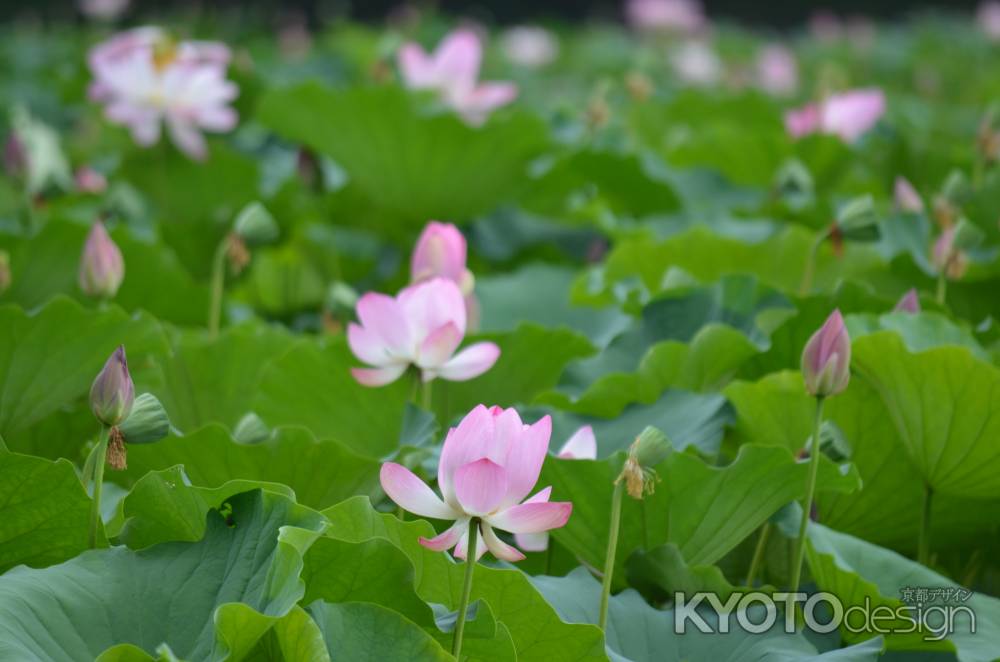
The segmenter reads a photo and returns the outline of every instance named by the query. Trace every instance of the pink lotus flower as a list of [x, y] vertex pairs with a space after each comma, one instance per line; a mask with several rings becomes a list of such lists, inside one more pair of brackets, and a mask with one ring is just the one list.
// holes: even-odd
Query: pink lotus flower
[[406, 88], [417, 90], [430, 90], [438, 92], [443, 100], [470, 124], [478, 125], [484, 122], [491, 111], [514, 100], [518, 92], [516, 85], [509, 82], [478, 82], [479, 71], [482, 57], [482, 46], [477, 35], [469, 29], [459, 29], [446, 36], [433, 53], [428, 54], [418, 44], [411, 42], [403, 45], [398, 54], [398, 63]]
[[846, 142], [853, 142], [875, 125], [885, 112], [886, 108], [885, 98], [882, 90], [872, 88], [854, 90], [831, 96], [819, 104], [810, 104], [801, 108], [788, 111], [785, 116], [786, 129], [792, 137], [797, 138], [813, 133], [824, 133], [837, 135]]
[[896, 208], [903, 212], [920, 213], [924, 212], [924, 204], [919, 194], [909, 181], [905, 177], [897, 176], [894, 183], [894, 197]]
[[374, 368], [351, 368], [354, 379], [367, 386], [381, 386], [396, 380], [412, 365], [420, 370], [422, 380], [426, 382], [438, 377], [453, 381], [464, 381], [483, 374], [496, 362], [500, 353], [498, 346], [491, 342], [476, 343], [455, 354], [466, 333], [467, 314], [461, 291], [455, 283], [444, 278], [436, 278], [405, 288], [395, 297], [377, 293], [367, 293], [357, 302], [357, 313], [361, 324], [351, 323], [348, 328], [348, 342], [355, 356]]
[[[561, 448], [556, 456], [562, 459], [596, 460], [596, 440], [591, 426], [585, 425], [578, 429]], [[535, 552], [545, 551], [548, 547], [549, 541], [549, 532], [539, 532], [537, 533], [519, 533], [514, 535], [517, 546], [526, 551]]]
[[976, 20], [978, 25], [987, 37], [994, 41], [1000, 40], [1000, 2], [993, 0], [979, 4], [976, 14]]
[[894, 308], [894, 312], [898, 312], [919, 313], [921, 310], [917, 290], [912, 288], [903, 295]]
[[479, 305], [474, 293], [474, 277], [466, 267], [467, 247], [466, 240], [456, 226], [431, 220], [424, 229], [417, 242], [411, 260], [411, 283], [417, 283], [438, 277], [445, 278], [455, 283], [462, 292], [466, 306], [467, 320], [467, 328], [474, 329], [478, 327], [479, 313]]
[[546, 29], [536, 26], [517, 26], [507, 30], [500, 39], [504, 54], [509, 61], [519, 66], [534, 69], [543, 67], [549, 64], [558, 56], [559, 44], [555, 36]]
[[835, 310], [827, 319], [821, 328], [814, 333], [805, 345], [802, 355], [801, 368], [807, 392], [814, 396], [824, 397], [840, 393], [847, 387], [850, 376], [851, 343], [840, 310]]
[[794, 53], [784, 46], [777, 44], [768, 45], [758, 53], [756, 62], [757, 78], [760, 87], [771, 94], [782, 95], [793, 93], [798, 86], [798, 68]]
[[111, 122], [129, 127], [135, 141], [144, 147], [159, 142], [161, 123], [165, 123], [173, 141], [185, 154], [200, 161], [207, 153], [202, 131], [225, 132], [237, 124], [237, 113], [227, 105], [238, 95], [237, 87], [225, 78], [230, 54], [226, 45], [213, 42], [173, 42], [157, 27], [145, 27], [124, 32], [97, 46], [90, 53], [89, 64], [94, 77], [90, 90], [91, 99], [105, 104], [105, 115]]
[[551, 487], [547, 487], [526, 499], [535, 486], [546, 455], [551, 433], [551, 419], [547, 415], [532, 425], [524, 425], [515, 410], [479, 405], [463, 418], [457, 427], [450, 430], [443, 445], [437, 479], [444, 500], [408, 469], [396, 463], [383, 463], [380, 474], [382, 488], [392, 500], [406, 510], [419, 516], [455, 521], [446, 531], [431, 539], [420, 538], [420, 544], [437, 552], [455, 548], [455, 557], [466, 560], [468, 554], [468, 531], [471, 518], [478, 518], [480, 537], [486, 546], [476, 546], [471, 558], [478, 560], [487, 549], [497, 558], [512, 562], [524, 559], [522, 552], [498, 538], [494, 529], [520, 534], [540, 533], [565, 525], [573, 509], [570, 502], [549, 502]]
[[123, 14], [130, 4], [130, 0], [79, 0], [78, 5], [81, 12], [89, 18], [100, 21], [113, 21]]
[[124, 262], [121, 252], [107, 232], [102, 223], [98, 221], [92, 226], [85, 243], [79, 264], [78, 283], [81, 290], [89, 296], [107, 299], [114, 298], [124, 278]]
[[671, 55], [671, 64], [674, 71], [679, 78], [686, 83], [694, 85], [705, 86], [713, 85], [719, 81], [723, 72], [723, 66], [719, 58], [709, 45], [700, 41], [688, 41]]
[[674, 31], [686, 33], [693, 33], [703, 28], [707, 22], [700, 3], [696, 0], [629, 0], [626, 6], [626, 17], [630, 25], [638, 29], [658, 31]]
[[82, 192], [96, 194], [104, 192], [107, 187], [107, 179], [102, 173], [88, 166], [82, 166], [75, 171], [74, 178], [75, 184], [77, 189]]

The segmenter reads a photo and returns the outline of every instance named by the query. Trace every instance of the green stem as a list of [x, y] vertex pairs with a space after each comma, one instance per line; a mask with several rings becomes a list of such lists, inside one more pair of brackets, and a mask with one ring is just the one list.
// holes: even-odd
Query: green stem
[[947, 280], [943, 269], [942, 272], [938, 277], [936, 293], [936, 301], [939, 305], [944, 306], [946, 300]]
[[599, 618], [599, 626], [602, 630], [606, 630], [608, 608], [615, 564], [615, 559], [619, 533], [622, 499], [624, 488], [624, 481], [618, 480], [615, 485], [613, 493], [609, 535], [602, 585], [602, 589]]
[[817, 237], [812, 244], [807, 255], [799, 290], [799, 295], [803, 297], [808, 295], [811, 289], [814, 276], [816, 258], [821, 245], [828, 233], [824, 232]]
[[213, 256], [211, 272], [211, 293], [208, 328], [210, 337], [214, 338], [219, 334], [225, 275], [225, 263], [228, 241], [228, 237], [224, 237], [218, 246]]
[[771, 526], [770, 522], [765, 522], [761, 527], [757, 543], [747, 576], [745, 584], [748, 588], [752, 586], [766, 551], [771, 530]]
[[433, 380], [422, 383], [421, 400], [421, 406], [424, 410], [431, 411], [433, 388]]
[[455, 629], [452, 653], [456, 660], [460, 662], [463, 635], [470, 598], [476, 557], [477, 538], [480, 519], [473, 517], [469, 523], [465, 578], [461, 600], [459, 605], [458, 618]]
[[925, 483], [922, 511], [921, 523], [918, 542], [918, 560], [922, 565], [930, 567], [930, 544], [932, 504], [933, 490], [929, 484]]
[[803, 511], [793, 559], [791, 586], [791, 592], [796, 592], [800, 586], [802, 566], [804, 558], [806, 533], [810, 517], [816, 486], [820, 456], [820, 430], [824, 400], [823, 396], [817, 396], [816, 410], [811, 448], [809, 477], [807, 487], [806, 497], [803, 503]]
[[101, 518], [101, 501], [103, 478], [108, 441], [108, 429], [102, 425], [99, 435], [97, 451], [93, 470], [92, 485], [92, 500], [89, 535], [89, 548], [96, 549], [98, 524]]

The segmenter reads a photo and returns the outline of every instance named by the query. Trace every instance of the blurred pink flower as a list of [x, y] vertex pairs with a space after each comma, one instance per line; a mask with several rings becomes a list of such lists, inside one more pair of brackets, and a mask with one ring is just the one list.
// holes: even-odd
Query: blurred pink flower
[[939, 274], [943, 274], [951, 280], [958, 280], [964, 275], [968, 267], [968, 257], [966, 252], [955, 246], [956, 229], [954, 225], [944, 229], [934, 243], [932, 250], [932, 263]]
[[[596, 459], [596, 440], [591, 425], [585, 425], [578, 429], [561, 448], [556, 457], [563, 459], [581, 459], [592, 460]], [[545, 551], [548, 547], [549, 541], [549, 532], [539, 532], [537, 533], [523, 533], [515, 534], [515, 541], [518, 547], [526, 551], [537, 552]]]
[[846, 142], [853, 142], [875, 125], [885, 112], [886, 108], [885, 96], [880, 89], [869, 88], [853, 90], [831, 96], [818, 104], [811, 104], [787, 112], [784, 119], [787, 131], [793, 137], [797, 138], [813, 133], [823, 133], [837, 135]]
[[444, 500], [411, 471], [396, 463], [384, 463], [380, 471], [381, 484], [387, 495], [402, 508], [419, 516], [454, 521], [452, 526], [434, 538], [420, 538], [420, 544], [435, 551], [444, 551], [455, 547], [455, 557], [466, 560], [468, 554], [468, 530], [471, 517], [480, 518], [479, 529], [484, 546], [477, 545], [471, 557], [477, 561], [487, 549], [497, 558], [512, 562], [525, 558], [519, 550], [499, 539], [494, 529], [520, 534], [540, 533], [565, 525], [572, 511], [572, 502], [549, 502], [551, 487], [547, 487], [526, 499], [535, 486], [546, 455], [551, 433], [551, 418], [546, 416], [531, 426], [523, 424], [516, 410], [479, 405], [466, 415], [456, 428], [450, 430], [443, 445], [437, 479]]
[[801, 369], [807, 391], [810, 395], [824, 397], [840, 393], [847, 387], [850, 376], [851, 342], [842, 316], [839, 310], [834, 310], [824, 323], [822, 327], [811, 336], [804, 348], [801, 360]]
[[78, 274], [78, 283], [81, 290], [88, 296], [106, 299], [114, 298], [123, 280], [125, 267], [121, 252], [108, 233], [102, 223], [98, 221], [92, 227], [87, 237], [80, 259]]
[[779, 44], [773, 44], [765, 47], [757, 55], [756, 65], [758, 85], [767, 92], [777, 95], [786, 95], [794, 92], [798, 86], [798, 68], [794, 53], [789, 49]]
[[501, 46], [506, 57], [510, 62], [523, 67], [535, 69], [543, 67], [549, 64], [558, 56], [559, 44], [555, 35], [543, 28], [536, 26], [516, 26], [505, 31], [501, 38]]
[[658, 31], [663, 30], [680, 32], [689, 34], [699, 31], [706, 25], [707, 21], [702, 9], [701, 3], [696, 0], [629, 0], [626, 6], [626, 17], [630, 25], [637, 29]]
[[384, 294], [368, 293], [359, 299], [356, 310], [361, 324], [351, 323], [348, 328], [348, 342], [355, 356], [374, 368], [351, 368], [354, 378], [365, 386], [381, 386], [396, 380], [412, 365], [421, 371], [421, 379], [426, 382], [438, 377], [452, 381], [464, 381], [480, 375], [493, 366], [501, 351], [493, 342], [476, 343], [455, 354], [466, 333], [467, 314], [461, 291], [455, 283], [444, 278], [435, 278], [403, 289], [395, 298]]
[[113, 21], [123, 14], [130, 4], [130, 0], [79, 0], [78, 5], [81, 12], [90, 19], [101, 21]]
[[165, 123], [174, 143], [191, 158], [203, 160], [208, 152], [201, 131], [225, 132], [237, 124], [237, 113], [227, 105], [239, 94], [236, 85], [225, 78], [230, 52], [224, 44], [212, 42], [173, 42], [160, 28], [144, 27], [121, 33], [92, 49], [88, 60], [94, 79], [90, 88], [90, 98], [105, 105], [105, 115], [111, 122], [127, 126], [138, 145], [151, 146], [160, 139], [161, 123]]
[[694, 85], [707, 86], [717, 83], [722, 75], [722, 63], [710, 46], [700, 41], [688, 41], [672, 54], [671, 59], [672, 69], [683, 82]]
[[443, 100], [470, 124], [477, 125], [483, 123], [491, 111], [514, 100], [518, 92], [515, 84], [508, 82], [478, 82], [479, 71], [482, 57], [482, 46], [478, 36], [470, 29], [458, 29], [446, 36], [433, 53], [428, 54], [417, 43], [409, 42], [403, 45], [398, 54], [398, 63], [405, 86], [415, 90], [432, 90], [438, 92]]
[[913, 287], [903, 295], [894, 308], [894, 312], [900, 312], [919, 313], [921, 310], [918, 293]]
[[902, 176], [897, 176], [894, 183], [894, 199], [896, 208], [904, 212], [921, 213], [924, 211], [924, 204], [919, 194], [908, 180]]
[[828, 42], [835, 41], [841, 38], [843, 34], [843, 27], [839, 18], [834, 14], [827, 10], [818, 10], [811, 15], [809, 21], [809, 29], [813, 37], [819, 41]]
[[996, 41], [1000, 40], [1000, 3], [995, 0], [989, 0], [980, 4], [976, 13], [976, 21], [981, 30], [992, 40]]
[[89, 166], [82, 166], [76, 170], [74, 177], [76, 188], [80, 191], [87, 193], [97, 194], [105, 191], [107, 187], [107, 182], [106, 178], [103, 174]]
[[474, 329], [478, 327], [479, 317], [479, 305], [474, 293], [474, 276], [466, 267], [467, 244], [465, 239], [456, 226], [431, 220], [424, 229], [417, 242], [411, 260], [411, 283], [418, 283], [437, 277], [445, 278], [454, 282], [461, 291], [466, 305], [467, 319], [467, 328]]

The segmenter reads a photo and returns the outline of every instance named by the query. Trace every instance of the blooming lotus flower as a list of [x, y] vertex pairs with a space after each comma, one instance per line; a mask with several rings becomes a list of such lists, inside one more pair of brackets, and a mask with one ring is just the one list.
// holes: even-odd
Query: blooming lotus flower
[[981, 30], [992, 40], [996, 41], [1000, 40], [1000, 2], [993, 0], [979, 4], [976, 14], [976, 21]]
[[905, 177], [897, 176], [894, 183], [894, 197], [896, 206], [900, 211], [915, 213], [922, 213], [924, 210], [924, 204], [919, 194], [912, 185]]
[[119, 346], [108, 359], [91, 386], [90, 395], [90, 406], [96, 418], [107, 426], [115, 426], [125, 420], [131, 411], [134, 401], [134, 386], [128, 370], [124, 346]]
[[792, 137], [797, 138], [813, 133], [824, 133], [837, 135], [846, 142], [853, 142], [875, 125], [884, 113], [886, 108], [884, 95], [880, 89], [858, 89], [829, 97], [819, 104], [810, 104], [801, 108], [788, 111], [785, 116], [786, 129]]
[[766, 47], [758, 53], [756, 62], [757, 78], [760, 87], [771, 94], [782, 95], [793, 93], [798, 86], [798, 69], [795, 57], [791, 50], [779, 44], [774, 44]]
[[202, 130], [220, 132], [231, 130], [237, 123], [237, 113], [227, 105], [238, 95], [237, 87], [225, 78], [230, 54], [226, 45], [213, 42], [173, 42], [157, 27], [145, 27], [121, 33], [91, 50], [89, 62], [94, 78], [90, 91], [91, 99], [105, 104], [105, 114], [111, 122], [129, 127], [135, 141], [142, 146], [150, 146], [158, 142], [162, 123], [165, 123], [173, 141], [185, 154], [200, 161], [207, 153]]
[[78, 283], [82, 291], [89, 296], [101, 298], [113, 298], [121, 285], [124, 275], [124, 262], [121, 252], [107, 232], [102, 223], [98, 221], [92, 227], [87, 237], [81, 257], [78, 274]]
[[722, 75], [722, 64], [718, 57], [708, 44], [698, 41], [691, 41], [686, 43], [671, 56], [671, 63], [674, 71], [681, 80], [692, 85], [706, 86], [713, 85], [718, 82]]
[[486, 546], [476, 546], [471, 558], [478, 560], [487, 549], [499, 560], [519, 561], [525, 557], [519, 550], [499, 539], [494, 529], [520, 534], [538, 533], [564, 526], [573, 509], [570, 502], [549, 502], [551, 487], [547, 487], [526, 499], [535, 486], [546, 455], [551, 433], [551, 420], [548, 415], [532, 425], [523, 424], [516, 410], [479, 405], [463, 418], [457, 427], [450, 430], [443, 445], [437, 478], [443, 499], [408, 469], [396, 463], [384, 463], [380, 473], [381, 485], [389, 497], [402, 508], [419, 516], [454, 521], [452, 526], [434, 538], [420, 538], [420, 544], [437, 552], [455, 548], [455, 557], [465, 559], [468, 555], [468, 531], [471, 518], [479, 518], [480, 537]]
[[[557, 457], [564, 459], [582, 459], [592, 460], [596, 459], [596, 440], [591, 426], [585, 425], [578, 429], [566, 442], [558, 452]], [[523, 533], [515, 534], [515, 541], [518, 547], [526, 551], [537, 552], [545, 551], [548, 547], [549, 535], [546, 531], [536, 533]]]
[[359, 299], [356, 310], [361, 324], [351, 323], [348, 328], [348, 342], [355, 356], [374, 368], [352, 368], [352, 375], [365, 386], [381, 386], [396, 380], [412, 365], [420, 370], [423, 382], [439, 377], [453, 381], [463, 381], [479, 376], [491, 367], [499, 357], [500, 349], [492, 342], [477, 343], [455, 353], [465, 334], [467, 314], [461, 291], [455, 283], [444, 278], [435, 278], [406, 288], [395, 297], [377, 293], [367, 293]]
[[504, 54], [509, 61], [520, 66], [533, 69], [544, 67], [552, 62], [558, 55], [559, 45], [555, 36], [546, 29], [536, 26], [517, 26], [506, 30], [501, 39], [501, 43]]
[[835, 310], [827, 319], [821, 328], [813, 334], [806, 344], [801, 358], [801, 368], [807, 392], [812, 396], [823, 397], [839, 394], [847, 387], [850, 376], [850, 362], [851, 350], [850, 339], [845, 326], [843, 318], [839, 310]]
[[626, 18], [631, 25], [638, 29], [656, 31], [673, 31], [685, 33], [693, 33], [704, 27], [707, 22], [700, 3], [696, 0], [629, 0], [626, 6]]
[[894, 312], [898, 312], [919, 313], [921, 310], [917, 290], [912, 288], [903, 295], [894, 308]]
[[482, 56], [482, 46], [476, 34], [469, 29], [459, 29], [446, 36], [433, 53], [428, 54], [418, 44], [410, 42], [402, 46], [398, 55], [398, 63], [403, 80], [407, 88], [418, 90], [431, 90], [439, 93], [443, 101], [450, 106], [470, 124], [477, 125], [485, 121], [491, 111], [514, 100], [518, 94], [516, 85], [509, 82], [477, 82]]

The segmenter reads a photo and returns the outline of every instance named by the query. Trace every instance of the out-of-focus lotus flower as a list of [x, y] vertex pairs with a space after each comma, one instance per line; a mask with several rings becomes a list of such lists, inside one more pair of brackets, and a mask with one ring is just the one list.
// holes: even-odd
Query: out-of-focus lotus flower
[[411, 283], [419, 283], [438, 277], [445, 278], [454, 282], [462, 292], [466, 306], [468, 329], [478, 328], [479, 314], [479, 305], [474, 293], [474, 275], [466, 268], [467, 246], [466, 240], [456, 226], [435, 221], [430, 221], [422, 232], [416, 244], [411, 260]]
[[1000, 2], [993, 0], [980, 3], [976, 13], [976, 21], [981, 30], [991, 39], [995, 41], [1000, 40]]
[[479, 405], [463, 418], [457, 427], [450, 430], [443, 445], [438, 472], [438, 484], [444, 500], [408, 469], [396, 463], [383, 464], [380, 475], [382, 487], [389, 497], [402, 508], [418, 516], [455, 521], [449, 529], [432, 539], [420, 538], [420, 544], [437, 552], [455, 548], [455, 557], [465, 559], [468, 555], [468, 530], [471, 517], [479, 518], [481, 538], [485, 546], [477, 545], [472, 557], [477, 560], [487, 549], [498, 559], [515, 562], [524, 558], [522, 552], [498, 538], [494, 529], [520, 534], [539, 533], [564, 526], [573, 509], [570, 502], [549, 502], [551, 487], [547, 487], [526, 499], [535, 486], [546, 455], [551, 433], [551, 421], [548, 415], [532, 425], [524, 425], [515, 410]]
[[13, 130], [8, 134], [4, 143], [3, 156], [3, 161], [4, 169], [7, 175], [13, 178], [20, 178], [25, 176], [28, 166], [27, 154], [23, 142]]
[[74, 179], [77, 190], [88, 193], [98, 194], [104, 192], [107, 187], [107, 181], [105, 176], [98, 171], [88, 166], [79, 167], [74, 175]]
[[78, 6], [82, 14], [93, 20], [110, 22], [113, 21], [123, 14], [130, 4], [130, 0], [79, 0]]
[[96, 418], [107, 426], [116, 426], [127, 418], [132, 408], [135, 399], [134, 386], [128, 369], [124, 346], [119, 346], [109, 358], [91, 386], [90, 395], [90, 406]]
[[[556, 456], [562, 459], [587, 460], [595, 460], [597, 451], [595, 435], [591, 426], [585, 425], [578, 429], [566, 442]], [[518, 547], [525, 551], [536, 552], [545, 551], [548, 547], [549, 535], [546, 531], [536, 533], [521, 533], [515, 534], [515, 541]]]
[[802, 355], [801, 368], [807, 392], [812, 396], [824, 397], [840, 393], [847, 387], [850, 375], [851, 342], [840, 311], [836, 309], [827, 319], [821, 328], [814, 333], [805, 345]]
[[91, 227], [82, 252], [78, 274], [78, 283], [81, 290], [89, 296], [106, 299], [114, 298], [124, 278], [124, 262], [121, 252], [107, 232], [102, 223], [98, 221]]
[[913, 213], [922, 213], [924, 210], [924, 203], [918, 192], [906, 178], [901, 176], [897, 176], [894, 183], [894, 198], [896, 207], [901, 211]]
[[422, 380], [426, 382], [438, 377], [452, 381], [464, 381], [478, 376], [493, 366], [500, 354], [499, 348], [492, 342], [476, 343], [455, 354], [466, 332], [467, 314], [461, 291], [453, 281], [441, 277], [405, 288], [394, 298], [380, 293], [367, 293], [359, 299], [356, 310], [361, 324], [351, 323], [348, 328], [348, 342], [355, 356], [374, 368], [352, 368], [352, 375], [365, 386], [381, 386], [396, 380], [412, 365], [421, 371]]
[[943, 273], [948, 279], [957, 280], [964, 275], [968, 267], [968, 257], [965, 252], [955, 245], [956, 226], [951, 226], [943, 230], [933, 245], [932, 254], [932, 263], [939, 273]]
[[700, 41], [688, 41], [672, 54], [671, 63], [673, 70], [682, 81], [691, 85], [708, 86], [716, 84], [721, 78], [723, 69], [721, 61], [709, 45]]
[[458, 29], [446, 36], [433, 53], [428, 54], [416, 43], [410, 42], [403, 45], [398, 54], [398, 62], [403, 81], [408, 88], [416, 90], [432, 90], [438, 92], [443, 100], [470, 124], [477, 125], [485, 121], [491, 111], [514, 100], [518, 92], [515, 84], [508, 82], [478, 82], [482, 54], [482, 46], [478, 36], [470, 29]]
[[707, 22], [700, 3], [696, 0], [629, 0], [626, 6], [626, 19], [635, 29], [654, 31], [672, 31], [690, 34], [701, 30]]
[[828, 42], [839, 40], [843, 34], [843, 27], [839, 18], [833, 13], [826, 10], [820, 10], [815, 12], [810, 16], [809, 23], [810, 34], [819, 41]]
[[813, 133], [825, 133], [837, 135], [846, 142], [853, 142], [875, 125], [885, 112], [886, 108], [885, 97], [880, 89], [871, 88], [854, 90], [831, 96], [818, 104], [812, 104], [787, 112], [785, 116], [786, 129], [792, 137], [797, 138]]
[[793, 93], [798, 88], [798, 68], [794, 53], [789, 49], [779, 44], [768, 45], [758, 53], [756, 63], [756, 70], [758, 85], [767, 92], [777, 95], [785, 95]]
[[151, 146], [159, 141], [162, 123], [165, 123], [175, 145], [191, 158], [202, 160], [208, 153], [202, 131], [223, 132], [231, 130], [237, 124], [237, 114], [228, 104], [239, 94], [236, 85], [225, 78], [230, 55], [229, 49], [223, 44], [214, 42], [174, 42], [159, 28], [145, 27], [124, 32], [97, 46], [90, 53], [89, 64], [94, 77], [90, 90], [90, 98], [105, 105], [105, 115], [111, 122], [129, 127], [135, 141], [142, 146]]
[[918, 313], [922, 310], [919, 301], [919, 297], [915, 288], [910, 288], [900, 299], [894, 307], [894, 312], [899, 312]]
[[538, 26], [516, 26], [505, 31], [501, 38], [501, 45], [505, 56], [512, 63], [523, 67], [535, 69], [543, 67], [551, 63], [558, 56], [559, 46], [557, 38], [549, 31]]

